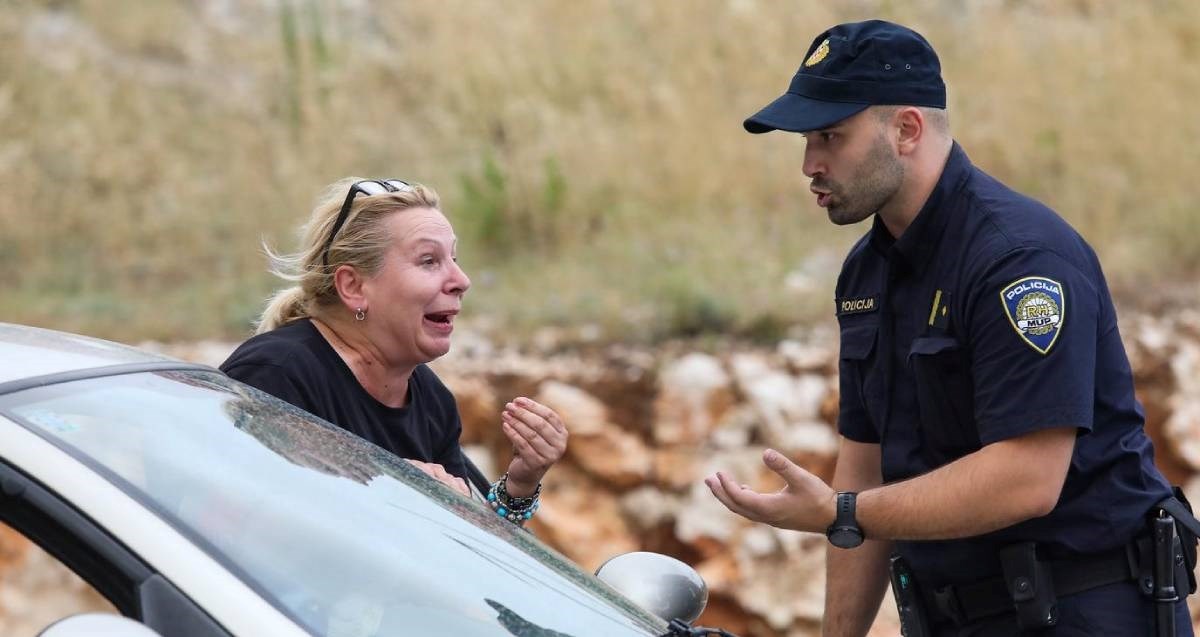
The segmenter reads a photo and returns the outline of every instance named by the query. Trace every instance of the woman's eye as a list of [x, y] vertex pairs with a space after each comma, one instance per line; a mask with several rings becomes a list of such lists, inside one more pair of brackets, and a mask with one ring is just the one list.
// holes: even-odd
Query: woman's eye
[[819, 134], [822, 140], [822, 141], [829, 142], [833, 140], [835, 136], [835, 134], [831, 132], [823, 132]]

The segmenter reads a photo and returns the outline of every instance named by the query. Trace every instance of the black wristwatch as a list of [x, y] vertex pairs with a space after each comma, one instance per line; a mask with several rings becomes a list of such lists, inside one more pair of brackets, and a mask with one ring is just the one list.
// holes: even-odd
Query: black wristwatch
[[837, 511], [835, 520], [827, 529], [826, 534], [831, 544], [839, 548], [847, 549], [859, 546], [864, 541], [864, 535], [856, 520], [856, 492], [837, 492]]

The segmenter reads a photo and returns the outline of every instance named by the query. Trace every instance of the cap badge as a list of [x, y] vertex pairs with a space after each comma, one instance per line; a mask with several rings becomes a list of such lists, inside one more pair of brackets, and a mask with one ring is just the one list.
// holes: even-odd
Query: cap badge
[[819, 63], [826, 58], [830, 50], [828, 37], [809, 55], [804, 64], [807, 67], [811, 67]]
[[1043, 277], [1025, 277], [1010, 284], [1003, 289], [1000, 294], [1007, 316], [1012, 326], [1024, 342], [1043, 355], [1048, 353], [1056, 341], [1062, 328], [1065, 312], [1064, 293], [1061, 285], [1056, 281]]

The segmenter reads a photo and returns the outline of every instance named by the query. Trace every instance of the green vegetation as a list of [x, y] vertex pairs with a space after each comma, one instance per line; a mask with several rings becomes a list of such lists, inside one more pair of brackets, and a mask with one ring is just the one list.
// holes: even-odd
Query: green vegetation
[[462, 261], [474, 280], [467, 313], [488, 318], [499, 334], [519, 334], [541, 324], [596, 325], [617, 338], [654, 339], [724, 331], [771, 340], [796, 323], [829, 319], [831, 289], [842, 252], [866, 227], [833, 228], [814, 204], [799, 168], [804, 143], [795, 135], [747, 136], [740, 121], [782, 90], [819, 29], [844, 20], [883, 17], [911, 24], [930, 38], [943, 57], [954, 132], [977, 164], [1063, 213], [1095, 244], [1115, 282], [1163, 283], [1188, 277], [1199, 269], [1200, 173], [1200, 120], [1193, 108], [1200, 86], [1200, 3], [1184, 0], [1136, 3], [1089, 0], [783, 2], [746, 0], [418, 1], [385, 4], [303, 0], [264, 3], [115, 0], [3, 2], [0, 24], [0, 319], [79, 331], [128, 341], [242, 336], [276, 282], [266, 275], [261, 240], [290, 251], [297, 226], [322, 186], [344, 175], [395, 176], [438, 188], [460, 235]]

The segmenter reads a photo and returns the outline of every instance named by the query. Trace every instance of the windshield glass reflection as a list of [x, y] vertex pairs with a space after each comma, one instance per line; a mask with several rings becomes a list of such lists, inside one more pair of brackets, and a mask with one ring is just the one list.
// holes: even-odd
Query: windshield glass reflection
[[406, 634], [492, 635], [525, 633], [520, 626], [538, 627], [527, 634], [609, 635], [662, 633], [663, 624], [481, 504], [460, 496], [400, 459], [302, 411], [214, 372], [179, 371], [137, 374], [85, 380], [24, 391], [0, 399], [0, 408], [98, 469], [157, 512], [312, 633], [330, 637], [363, 637]]

